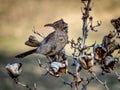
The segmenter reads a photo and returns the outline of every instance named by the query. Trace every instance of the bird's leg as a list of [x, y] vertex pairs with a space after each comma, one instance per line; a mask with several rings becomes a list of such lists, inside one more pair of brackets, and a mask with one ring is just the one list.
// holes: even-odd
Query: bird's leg
[[51, 57], [50, 56], [46, 56], [50, 64], [52, 61], [53, 61]]
[[55, 57], [57, 59], [55, 59], [58, 63], [60, 60], [60, 54], [56, 54]]

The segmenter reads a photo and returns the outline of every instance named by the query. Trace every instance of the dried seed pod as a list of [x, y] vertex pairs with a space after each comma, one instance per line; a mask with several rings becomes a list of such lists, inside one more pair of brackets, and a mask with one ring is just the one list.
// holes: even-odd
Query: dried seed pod
[[96, 61], [101, 62], [106, 55], [107, 53], [107, 51], [102, 45], [98, 44], [94, 46], [93, 49], [94, 57]]
[[6, 68], [10, 77], [14, 79], [17, 78], [19, 78], [17, 77], [21, 74], [22, 70], [22, 67], [21, 69], [22, 65], [21, 63], [15, 63], [13, 64], [8, 64], [7, 63]]
[[114, 63], [118, 62], [118, 58], [115, 58], [111, 56], [106, 56], [104, 60], [104, 64], [107, 66], [108, 66], [112, 63]]
[[30, 35], [28, 41], [25, 42], [25, 46], [26, 45], [33, 47], [38, 47], [40, 43], [35, 36]]
[[33, 42], [31, 41], [37, 41], [37, 38], [34, 36], [30, 35], [29, 37], [29, 41]]
[[111, 73], [113, 71], [110, 67], [106, 66], [102, 66], [104, 67], [101, 67], [103, 71], [107, 73]]
[[111, 38], [109, 37], [110, 35], [109, 36], [107, 35], [103, 37], [102, 44], [101, 44], [104, 48], [108, 48], [107, 47], [111, 42]]
[[55, 73], [53, 70], [49, 70], [49, 74], [56, 77], [59, 77], [61, 75], [59, 73]]
[[82, 56], [81, 56], [79, 60], [80, 65], [85, 69], [88, 69], [92, 67], [94, 63], [93, 60], [93, 55], [91, 54], [86, 54]]
[[111, 44], [113, 38], [116, 36], [117, 32], [115, 29], [114, 31], [110, 31], [108, 35], [104, 36], [103, 40], [102, 41], [102, 46], [106, 48], [107, 48], [108, 45]]
[[107, 47], [107, 52], [110, 54], [114, 52], [115, 50], [120, 49], [120, 47], [119, 43], [117, 43], [114, 39]]
[[67, 60], [62, 60], [64, 61], [58, 62], [55, 61], [50, 64], [50, 69], [49, 73], [54, 76], [59, 77], [60, 75], [58, 74], [63, 73], [67, 73], [67, 68], [68, 64]]
[[114, 70], [114, 67], [117, 62], [118, 64], [118, 58], [116, 58], [112, 56], [106, 56], [104, 60], [104, 66], [102, 68], [105, 72], [110, 73]]

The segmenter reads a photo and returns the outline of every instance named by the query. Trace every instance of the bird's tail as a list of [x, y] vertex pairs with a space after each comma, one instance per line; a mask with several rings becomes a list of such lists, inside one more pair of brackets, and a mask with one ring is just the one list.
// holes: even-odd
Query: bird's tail
[[32, 49], [34, 50], [27, 51], [16, 56], [14, 57], [19, 58], [23, 58], [27, 56], [36, 52], [36, 49]]

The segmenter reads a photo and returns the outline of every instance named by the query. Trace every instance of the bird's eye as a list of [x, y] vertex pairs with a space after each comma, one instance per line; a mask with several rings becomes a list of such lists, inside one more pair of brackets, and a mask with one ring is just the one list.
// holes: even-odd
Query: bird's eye
[[63, 39], [60, 39], [60, 41], [63, 41]]
[[62, 42], [64, 42], [64, 38], [63, 37], [59, 37], [59, 40]]
[[67, 27], [63, 27], [63, 29], [67, 29]]

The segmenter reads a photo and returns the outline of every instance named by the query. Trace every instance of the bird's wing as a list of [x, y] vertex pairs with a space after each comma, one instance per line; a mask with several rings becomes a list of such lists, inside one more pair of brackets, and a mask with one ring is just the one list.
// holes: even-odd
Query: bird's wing
[[43, 40], [41, 43], [42, 44], [46, 45], [45, 44], [53, 43], [54, 39], [55, 41], [55, 36], [56, 32], [55, 31], [51, 33], [45, 38]]
[[49, 53], [50, 51], [51, 53], [52, 48], [55, 48], [56, 46], [55, 41], [56, 43], [55, 38], [55, 32], [50, 33], [46, 38], [44, 38], [37, 49], [37, 53], [40, 53], [45, 55]]

